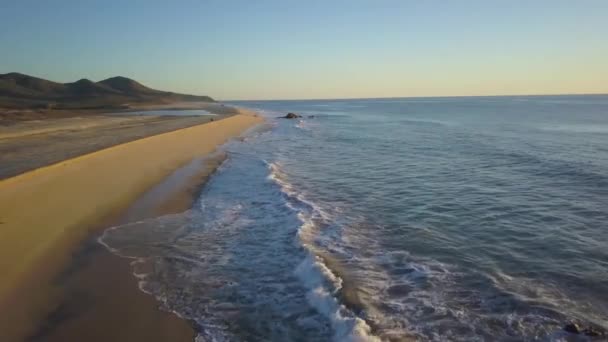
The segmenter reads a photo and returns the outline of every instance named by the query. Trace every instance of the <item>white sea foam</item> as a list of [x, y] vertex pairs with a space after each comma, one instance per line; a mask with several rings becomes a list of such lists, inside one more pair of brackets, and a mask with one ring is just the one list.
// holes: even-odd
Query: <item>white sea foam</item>
[[[295, 189], [293, 185], [285, 180], [287, 178], [286, 174], [282, 171], [280, 162], [274, 162], [270, 163], [266, 163], [270, 172], [267, 178], [280, 186], [281, 191], [289, 197], [295, 199], [300, 204], [309, 208], [310, 216], [318, 216], [326, 222], [330, 221], [333, 218], [328, 213], [314, 203], [304, 198], [303, 193]], [[300, 212], [299, 210], [288, 202], [287, 205], [295, 211]]]
[[308, 123], [304, 120], [299, 120], [297, 124], [296, 123], [296, 127], [302, 130], [309, 131], [311, 129]]
[[268, 178], [280, 186], [284, 193], [310, 209], [308, 212], [301, 210], [291, 203], [287, 203], [292, 209], [298, 211], [297, 217], [302, 222], [298, 234], [299, 242], [307, 251], [307, 256], [297, 267], [294, 272], [308, 290], [307, 297], [309, 304], [330, 321], [334, 333], [333, 337], [334, 341], [346, 342], [382, 341], [378, 337], [373, 335], [370, 326], [363, 320], [339, 302], [337, 296], [343, 285], [343, 280], [339, 277], [324, 263], [322, 258], [316, 255], [310, 241], [311, 231], [314, 227], [312, 216], [317, 214], [325, 219], [329, 219], [328, 215], [318, 208], [312, 203], [304, 199], [285, 178], [285, 174], [281, 171], [278, 163], [269, 163], [268, 167], [270, 171]]
[[320, 313], [330, 320], [334, 333], [334, 341], [347, 342], [380, 341], [380, 339], [372, 334], [370, 326], [362, 319], [355, 315], [343, 305], [338, 300], [336, 296], [342, 287], [342, 280], [333, 273], [323, 262], [321, 258], [311, 253], [308, 257], [302, 261], [300, 265], [296, 268], [295, 273], [303, 283], [309, 290], [307, 298], [311, 306], [313, 307]]
[[608, 133], [608, 125], [602, 124], [563, 124], [561, 125], [543, 125], [539, 126], [539, 129], [545, 131], [551, 131], [569, 133], [577, 133], [600, 134], [604, 134]]

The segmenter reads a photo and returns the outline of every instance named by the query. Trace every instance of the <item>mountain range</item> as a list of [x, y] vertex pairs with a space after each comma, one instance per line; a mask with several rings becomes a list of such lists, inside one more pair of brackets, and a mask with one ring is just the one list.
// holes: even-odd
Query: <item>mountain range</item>
[[0, 75], [0, 108], [21, 108], [78, 109], [128, 108], [130, 104], [157, 104], [188, 101], [215, 102], [210, 96], [189, 95], [151, 89], [134, 80], [120, 76], [113, 77], [97, 82], [86, 79], [81, 79], [75, 82], [67, 83], [59, 83], [23, 74], [13, 72]]

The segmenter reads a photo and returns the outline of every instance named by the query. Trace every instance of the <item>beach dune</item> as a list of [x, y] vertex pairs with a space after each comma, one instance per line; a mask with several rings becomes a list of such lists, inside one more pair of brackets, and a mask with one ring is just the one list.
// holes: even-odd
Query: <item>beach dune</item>
[[0, 284], [0, 341], [11, 341], [24, 332], [27, 326], [37, 319], [36, 314], [45, 310], [27, 306], [15, 308], [15, 299], [23, 295], [24, 288], [29, 291], [31, 306], [36, 306], [36, 297], [49, 297], [42, 288], [60, 271], [77, 244], [100, 222], [116, 215], [148, 189], [158, 183], [178, 168], [199, 157], [206, 155], [231, 138], [239, 135], [263, 119], [251, 114], [239, 114], [219, 120], [141, 139], [107, 148], [15, 176], [0, 181], [0, 273], [2, 277]]

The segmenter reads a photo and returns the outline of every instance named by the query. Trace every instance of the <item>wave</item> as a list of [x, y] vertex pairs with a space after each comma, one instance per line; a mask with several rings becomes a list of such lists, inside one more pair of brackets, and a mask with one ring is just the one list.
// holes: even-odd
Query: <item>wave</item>
[[325, 265], [320, 257], [310, 254], [297, 268], [295, 272], [309, 290], [307, 297], [310, 305], [331, 321], [335, 341], [346, 342], [381, 341], [381, 339], [373, 335], [370, 327], [367, 322], [355, 315], [343, 305], [339, 301], [336, 296], [338, 292], [342, 289], [342, 280], [338, 277]]
[[[288, 182], [276, 163], [264, 163], [241, 150], [233, 147], [226, 160], [207, 184], [196, 207], [186, 212], [134, 222], [106, 229], [98, 241], [114, 254], [131, 260], [133, 274], [138, 280], [140, 290], [155, 297], [163, 309], [195, 323], [199, 334], [196, 341], [269, 340], [291, 340], [290, 335], [307, 340], [361, 341], [379, 341], [368, 324], [340, 301], [338, 293], [344, 289], [343, 280], [315, 253], [313, 242], [318, 227], [316, 222], [329, 222], [332, 216], [307, 200]], [[251, 177], [246, 183], [238, 184], [244, 175]], [[288, 242], [294, 240], [299, 248], [295, 249]]]
[[[366, 235], [378, 230], [363, 226], [359, 236], [357, 229], [351, 229], [338, 241], [328, 244], [320, 240], [327, 227], [321, 225], [340, 220], [307, 199], [306, 194], [292, 185], [278, 162], [267, 164], [270, 171], [268, 178], [280, 186], [290, 208], [297, 212], [301, 224], [298, 234], [298, 242], [309, 253], [296, 269], [295, 273], [308, 290], [307, 299], [310, 305], [331, 321], [335, 341], [379, 341], [386, 337], [410, 338], [422, 340], [465, 340], [482, 336], [485, 340], [495, 336], [523, 336], [536, 335], [551, 341], [561, 340], [565, 335], [559, 326], [568, 318], [542, 295], [535, 299], [521, 297], [519, 289], [511, 291], [504, 288], [502, 282], [496, 282], [492, 273], [478, 272], [471, 274], [458, 266], [416, 256], [404, 251], [396, 251], [375, 245], [375, 238]], [[368, 295], [361, 303], [352, 303], [344, 295], [345, 288], [352, 280], [346, 281], [333, 267], [334, 260], [328, 263], [326, 257], [327, 253], [342, 253], [338, 249], [354, 251], [337, 257], [349, 260], [348, 276], [358, 280], [355, 286]], [[352, 310], [358, 304], [362, 305], [362, 311]], [[513, 306], [521, 309], [513, 312]], [[365, 245], [365, 252], [359, 251]], [[494, 330], [501, 328], [500, 334]]]
[[440, 120], [415, 118], [404, 118], [400, 120], [405, 123], [417, 124], [424, 125], [428, 125], [449, 126], [454, 126], [457, 124], [453, 122], [449, 122]]
[[595, 134], [608, 134], [608, 125], [602, 124], [570, 124], [566, 125], [562, 124], [563, 125], [542, 125], [538, 127], [541, 131], [558, 132], [568, 133]]
[[269, 163], [268, 168], [270, 172], [268, 178], [277, 184], [291, 201], [288, 205], [294, 210], [298, 211], [298, 217], [302, 223], [298, 232], [299, 244], [308, 251], [308, 255], [296, 268], [295, 273], [308, 290], [307, 297], [309, 304], [324, 316], [330, 320], [334, 333], [334, 341], [346, 342], [381, 341], [379, 337], [372, 335], [372, 330], [366, 321], [356, 315], [339, 301], [338, 294], [343, 289], [343, 280], [328, 267], [320, 256], [316, 255], [310, 239], [311, 231], [315, 225], [312, 218], [316, 214], [328, 220], [328, 215], [312, 203], [308, 201], [287, 182], [283, 173], [280, 168], [278, 163]]

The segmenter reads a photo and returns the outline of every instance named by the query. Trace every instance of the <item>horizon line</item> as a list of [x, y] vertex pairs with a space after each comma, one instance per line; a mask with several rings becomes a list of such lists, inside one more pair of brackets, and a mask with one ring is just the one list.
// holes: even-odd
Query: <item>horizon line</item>
[[531, 97], [554, 96], [608, 96], [608, 92], [604, 92], [602, 93], [556, 93], [534, 94], [514, 94], [492, 95], [434, 95], [412, 96], [398, 96], [376, 97], [349, 97], [327, 98], [296, 98], [274, 99], [218, 99], [217, 102], [234, 102], [245, 101], [249, 102], [254, 101], [305, 101], [338, 100], [370, 100], [393, 99], [408, 99], [431, 98], [456, 98], [479, 97]]
[[[185, 95], [204, 96], [209, 96], [215, 99], [216, 102], [228, 102], [251, 101], [304, 101], [357, 100], [400, 99], [438, 98], [456, 98], [479, 97], [524, 97], [547, 96], [593, 96], [608, 95], [608, 92], [592, 93], [563, 93], [517, 94], [503, 94], [481, 95], [432, 95], [410, 96], [390, 96], [368, 97], [334, 97], [304, 98], [290, 98], [278, 99], [274, 98], [260, 99], [217, 99], [211, 94], [201, 94], [198, 92], [193, 93], [186, 91]], [[46, 81], [63, 84], [70, 83], [74, 83], [83, 80], [88, 80], [92, 82], [97, 83], [114, 78], [125, 78], [141, 84], [146, 87], [150, 87], [149, 86], [132, 77], [118, 75], [107, 77], [98, 81], [94, 81], [89, 78], [80, 78], [79, 80], [68, 82], [57, 81], [18, 71], [10, 71], [1, 73], [1, 75], [17, 74], [29, 77], [37, 78]], [[176, 94], [177, 90], [167, 90], [155, 89]], [[166, 88], [161, 86], [161, 88]]]

